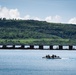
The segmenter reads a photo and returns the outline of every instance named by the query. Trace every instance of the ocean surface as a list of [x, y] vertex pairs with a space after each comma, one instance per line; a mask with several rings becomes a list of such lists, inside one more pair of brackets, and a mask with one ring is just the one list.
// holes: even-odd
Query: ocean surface
[[[71, 50], [73, 51], [65, 50], [66, 51], [60, 50], [0, 50], [0, 75], [76, 75], [76, 51], [75, 51]], [[42, 57], [48, 54], [50, 55], [55, 54], [61, 57], [63, 59], [43, 59]]]

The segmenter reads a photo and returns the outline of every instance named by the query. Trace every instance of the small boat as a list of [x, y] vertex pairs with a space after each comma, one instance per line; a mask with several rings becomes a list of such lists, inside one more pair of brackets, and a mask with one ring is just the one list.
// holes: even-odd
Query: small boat
[[51, 55], [47, 55], [44, 57], [41, 58], [52, 59], [61, 59], [61, 57], [55, 55], [49, 56]]

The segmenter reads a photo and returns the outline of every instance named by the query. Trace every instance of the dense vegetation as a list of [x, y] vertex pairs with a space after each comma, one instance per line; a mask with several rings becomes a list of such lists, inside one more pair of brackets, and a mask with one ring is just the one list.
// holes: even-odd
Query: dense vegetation
[[46, 45], [50, 44], [50, 45], [52, 44], [57, 45], [55, 44], [60, 45], [58, 44], [67, 45], [75, 45], [76, 43], [76, 25], [72, 24], [68, 24], [54, 23], [48, 23], [45, 21], [28, 20], [12, 20], [0, 19], [0, 44], [46, 44]]

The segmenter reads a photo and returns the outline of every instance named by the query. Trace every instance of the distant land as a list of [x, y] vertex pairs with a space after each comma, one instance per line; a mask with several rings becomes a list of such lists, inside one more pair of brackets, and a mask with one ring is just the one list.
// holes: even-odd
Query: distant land
[[49, 23], [45, 21], [29, 20], [10, 20], [12, 19], [7, 20], [4, 18], [2, 19], [0, 19], [0, 44], [23, 44], [28, 45], [26, 44], [33, 45], [76, 45], [76, 25], [74, 24], [70, 24], [54, 23]]

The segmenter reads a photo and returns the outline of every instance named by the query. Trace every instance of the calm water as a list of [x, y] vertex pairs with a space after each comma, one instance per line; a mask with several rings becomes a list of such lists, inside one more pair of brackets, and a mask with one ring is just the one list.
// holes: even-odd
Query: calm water
[[[0, 75], [76, 75], [76, 51], [55, 51], [51, 50], [53, 51], [47, 50], [43, 50], [45, 51], [41, 50], [36, 50], [38, 51], [34, 50], [26, 50], [28, 51], [24, 50], [0, 50]], [[59, 55], [62, 59], [42, 59], [42, 57], [46, 55], [48, 54], [52, 55], [53, 54]]]

